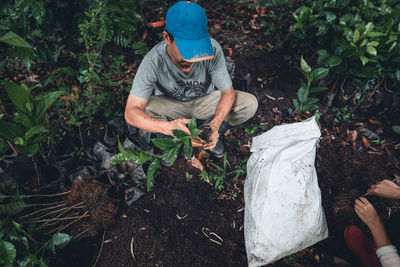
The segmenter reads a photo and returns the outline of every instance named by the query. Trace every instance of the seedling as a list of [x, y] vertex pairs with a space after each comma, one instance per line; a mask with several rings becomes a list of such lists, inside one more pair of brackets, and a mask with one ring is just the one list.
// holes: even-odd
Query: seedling
[[193, 174], [191, 174], [187, 172], [186, 171], [185, 176], [187, 180], [191, 180], [193, 176]]
[[344, 106], [339, 108], [334, 107], [333, 110], [336, 114], [334, 121], [335, 123], [339, 123], [341, 121], [347, 121], [350, 117], [351, 119], [351, 115], [348, 110], [348, 106]]
[[385, 145], [385, 141], [384, 139], [380, 139], [379, 135], [377, 138], [378, 139], [373, 140], [372, 143], [375, 143], [373, 144], [378, 145], [384, 147]]
[[310, 88], [313, 81], [320, 80], [328, 75], [329, 69], [327, 68], [319, 68], [312, 70], [302, 56], [301, 58], [301, 66], [300, 70], [306, 79], [306, 83], [302, 80], [300, 80], [300, 87], [297, 93], [298, 99], [293, 99], [293, 103], [296, 109], [296, 114], [300, 114], [306, 111], [312, 111], [317, 109], [319, 107], [315, 104], [320, 100], [317, 98], [311, 98], [308, 96], [312, 93], [320, 92], [328, 89], [325, 87], [318, 86]]
[[120, 153], [110, 158], [110, 164], [120, 164], [128, 160], [129, 160], [137, 164], [143, 164], [147, 162], [150, 162], [147, 173], [147, 191], [150, 191], [152, 184], [152, 179], [157, 172], [161, 167], [161, 163], [163, 159], [168, 158], [172, 166], [177, 158], [177, 153], [183, 145], [183, 152], [187, 159], [192, 159], [193, 149], [191, 142], [191, 138], [195, 138], [201, 134], [201, 130], [197, 128], [196, 120], [192, 118], [188, 125], [191, 136], [182, 131], [177, 129], [173, 130], [175, 136], [173, 139], [165, 138], [153, 138], [151, 141], [156, 147], [163, 151], [162, 155], [157, 155], [141, 150], [130, 150], [126, 151], [121, 144], [118, 137], [118, 145]]
[[217, 173], [211, 173], [213, 172], [208, 173], [204, 171], [200, 174], [200, 176], [201, 180], [212, 183], [214, 183], [214, 189], [218, 191], [224, 190], [226, 183], [225, 179], [231, 176], [234, 175], [232, 181], [234, 181], [241, 175], [246, 174], [246, 169], [245, 160], [241, 162], [245, 163], [234, 170], [230, 172], [227, 172], [227, 167], [228, 163], [227, 158], [227, 153], [225, 152], [224, 154], [222, 167], [212, 162], [208, 163], [213, 166], [217, 171]]
[[0, 120], [0, 135], [13, 144], [18, 152], [31, 157], [37, 153], [39, 149], [39, 144], [45, 142], [47, 138], [45, 133], [49, 131], [45, 128], [45, 119], [49, 108], [63, 92], [61, 91], [56, 91], [34, 96], [30, 92], [38, 86], [28, 88], [26, 85], [18, 85], [9, 81], [3, 80], [1, 83], [5, 88], [10, 99], [14, 105], [17, 111], [13, 116], [13, 121]]
[[251, 128], [249, 128], [245, 127], [245, 132], [249, 135], [251, 136], [255, 134], [261, 130], [266, 130], [267, 128], [267, 126], [263, 124], [259, 124], [261, 125], [256, 125]]

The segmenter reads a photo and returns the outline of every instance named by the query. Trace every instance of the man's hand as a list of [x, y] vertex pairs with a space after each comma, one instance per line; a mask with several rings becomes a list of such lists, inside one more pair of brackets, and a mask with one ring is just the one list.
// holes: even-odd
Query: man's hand
[[373, 206], [366, 198], [362, 197], [358, 198], [360, 199], [355, 200], [355, 211], [360, 218], [370, 229], [379, 227], [383, 227], [382, 221], [381, 220], [378, 214]]
[[393, 182], [386, 179], [374, 185], [372, 185], [368, 191], [369, 194], [372, 194], [380, 197], [392, 199], [400, 199], [400, 186], [399, 186]]
[[198, 137], [194, 138], [191, 138], [192, 146], [193, 147], [204, 147], [204, 146], [207, 142], [202, 139]]
[[181, 118], [179, 119], [177, 119], [170, 122], [169, 121], [165, 130], [164, 129], [164, 134], [172, 136], [174, 136], [173, 131], [174, 130], [176, 129], [181, 130], [186, 133], [190, 135], [192, 134], [190, 132], [186, 125], [191, 121], [189, 119]]
[[211, 123], [209, 125], [211, 128], [211, 135], [210, 135], [207, 143], [205, 144], [204, 145], [204, 149], [208, 150], [212, 150], [215, 146], [217, 143], [219, 138], [219, 134], [218, 132], [219, 128], [215, 125]]

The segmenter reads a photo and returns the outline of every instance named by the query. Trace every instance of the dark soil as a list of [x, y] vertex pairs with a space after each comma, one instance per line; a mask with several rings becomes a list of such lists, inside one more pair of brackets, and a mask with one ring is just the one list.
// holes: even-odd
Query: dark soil
[[[208, 184], [200, 181], [197, 177], [199, 171], [187, 166], [184, 160], [179, 160], [173, 168], [163, 169], [162, 174], [157, 178], [155, 187], [152, 191], [123, 213], [118, 221], [106, 234], [106, 239], [112, 240], [104, 245], [104, 250], [99, 262], [99, 266], [131, 266], [135, 265], [142, 266], [148, 265], [159, 266], [173, 265], [178, 266], [204, 266], [243, 265], [246, 261], [244, 243], [242, 232], [243, 218], [243, 205], [238, 201], [218, 200]], [[195, 179], [187, 180], [181, 170], [194, 174]], [[131, 242], [133, 246], [134, 259], [131, 251]], [[117, 252], [119, 256], [115, 257]]]
[[211, 127], [208, 125], [203, 125], [198, 128], [202, 131], [200, 135], [199, 134], [199, 138], [200, 138], [205, 141], [208, 141], [209, 137], [211, 134]]

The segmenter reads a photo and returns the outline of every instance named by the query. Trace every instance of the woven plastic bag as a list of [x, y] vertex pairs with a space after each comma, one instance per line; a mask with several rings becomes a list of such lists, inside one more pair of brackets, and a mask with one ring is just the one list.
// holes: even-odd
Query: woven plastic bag
[[328, 237], [328, 231], [325, 217], [321, 202], [321, 194], [318, 184], [316, 171], [314, 166], [317, 143], [321, 134], [314, 117], [302, 122], [277, 126], [266, 132], [253, 138], [251, 149], [252, 154], [247, 163], [247, 176], [244, 187], [245, 208], [244, 221], [244, 233], [248, 262], [249, 266], [261, 266], [272, 262], [310, 246]]

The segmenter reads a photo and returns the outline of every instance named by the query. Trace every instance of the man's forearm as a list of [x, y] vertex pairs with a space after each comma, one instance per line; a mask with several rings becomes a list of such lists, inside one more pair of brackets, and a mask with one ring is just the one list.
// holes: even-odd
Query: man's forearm
[[138, 108], [131, 108], [133, 109], [126, 110], [125, 113], [125, 119], [128, 124], [149, 132], [158, 133], [169, 134], [168, 122], [157, 120], [148, 115], [142, 110]]
[[221, 93], [221, 97], [218, 104], [217, 105], [214, 117], [210, 124], [214, 124], [218, 129], [222, 123], [231, 110], [233, 104], [235, 99], [235, 94], [233, 88], [234, 87], [232, 87], [228, 89], [228, 90]]

